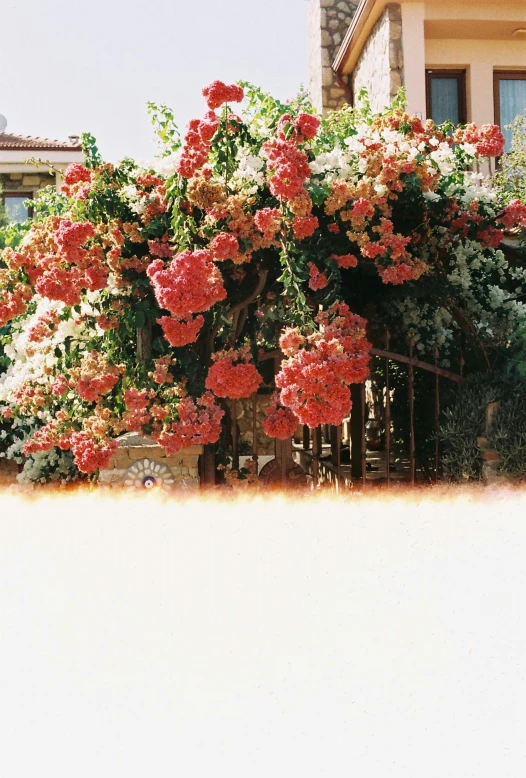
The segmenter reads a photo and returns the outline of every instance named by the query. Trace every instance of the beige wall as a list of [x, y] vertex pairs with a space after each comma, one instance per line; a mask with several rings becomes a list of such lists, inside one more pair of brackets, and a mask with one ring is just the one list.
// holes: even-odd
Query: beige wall
[[[410, 113], [426, 114], [425, 69], [431, 67], [466, 68], [467, 85], [468, 119], [480, 123], [494, 122], [493, 95], [493, 70], [498, 69], [526, 69], [526, 38], [513, 37], [513, 32], [518, 28], [526, 28], [526, 0], [398, 0], [401, 7], [402, 22], [403, 78]], [[385, 11], [388, 0], [366, 0], [360, 15], [355, 17], [354, 24], [342, 53], [341, 67], [344, 74], [359, 73], [362, 56], [370, 46], [371, 36]], [[376, 87], [380, 98], [386, 92], [385, 76]], [[381, 75], [388, 64], [377, 62], [376, 71]]]
[[425, 48], [426, 67], [458, 67], [466, 70], [468, 121], [473, 121], [478, 124], [494, 122], [493, 83], [493, 71], [501, 69], [526, 69], [526, 43], [518, 40], [509, 41], [497, 40], [447, 40], [434, 39], [426, 41]]

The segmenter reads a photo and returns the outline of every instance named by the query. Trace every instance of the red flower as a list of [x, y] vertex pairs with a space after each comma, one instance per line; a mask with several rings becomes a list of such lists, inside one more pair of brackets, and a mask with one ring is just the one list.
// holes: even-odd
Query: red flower
[[269, 207], [256, 211], [254, 217], [254, 221], [258, 229], [268, 238], [273, 238], [276, 233], [280, 230], [282, 217], [280, 211], [275, 208], [267, 208]]
[[320, 271], [313, 263], [309, 263], [309, 267], [310, 279], [308, 285], [313, 291], [327, 287], [328, 281], [326, 275]]
[[97, 441], [93, 436], [86, 432], [78, 432], [72, 434], [69, 440], [69, 444], [74, 457], [75, 463], [80, 471], [89, 474], [93, 473], [108, 466], [111, 459], [118, 449], [118, 442], [112, 439]]
[[225, 299], [226, 293], [220, 271], [212, 260], [212, 252], [205, 250], [198, 250], [193, 253], [187, 250], [174, 258], [165, 270], [161, 259], [154, 260], [147, 269], [147, 274], [151, 279], [157, 301], [161, 307], [167, 310], [179, 319], [186, 319], [194, 313], [207, 310], [217, 302]]
[[262, 379], [254, 365], [247, 361], [250, 356], [237, 351], [232, 350], [225, 352], [221, 352], [215, 356], [215, 362], [210, 368], [205, 383], [206, 388], [212, 390], [217, 397], [228, 397], [234, 399], [248, 397], [258, 389]]
[[210, 247], [215, 259], [219, 260], [234, 259], [239, 252], [239, 244], [237, 239], [234, 235], [227, 233], [220, 233], [210, 242]]
[[293, 221], [292, 225], [294, 234], [296, 238], [301, 239], [311, 236], [319, 226], [318, 218], [314, 216], [296, 216]]
[[227, 85], [220, 81], [215, 81], [203, 89], [202, 93], [210, 109], [215, 110], [225, 103], [230, 102], [241, 102], [244, 97], [244, 93], [243, 89], [235, 84]]
[[364, 381], [368, 371], [370, 345], [365, 338], [365, 321], [350, 312], [348, 306], [338, 303], [315, 318], [321, 330], [304, 342], [304, 348], [299, 348], [283, 363], [274, 383], [281, 391], [280, 398], [282, 405], [290, 409], [300, 423], [313, 427], [323, 423], [338, 425], [348, 415], [351, 405], [348, 383]]
[[164, 336], [169, 343], [175, 347], [185, 346], [196, 341], [199, 331], [204, 323], [204, 319], [200, 314], [194, 318], [180, 319], [164, 316], [156, 320], [162, 327]]
[[349, 268], [356, 267], [358, 263], [357, 257], [351, 254], [344, 255], [340, 255], [332, 254], [329, 258], [335, 260], [339, 267], [345, 269]]
[[291, 437], [299, 423], [297, 418], [291, 410], [282, 406], [279, 402], [279, 393], [276, 393], [272, 396], [270, 405], [266, 408], [265, 413], [266, 417], [262, 423], [263, 430], [267, 436], [285, 440]]
[[317, 134], [320, 124], [320, 119], [312, 114], [300, 113], [295, 122], [295, 125], [299, 133], [306, 139], [313, 139]]
[[506, 207], [499, 217], [499, 221], [503, 224], [506, 229], [510, 229], [516, 226], [526, 227], [526, 205], [523, 205], [519, 199], [513, 199]]

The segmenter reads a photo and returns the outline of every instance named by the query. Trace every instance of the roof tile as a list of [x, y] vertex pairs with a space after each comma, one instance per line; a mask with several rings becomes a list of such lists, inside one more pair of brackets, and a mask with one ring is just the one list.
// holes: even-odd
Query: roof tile
[[44, 138], [27, 136], [9, 133], [0, 133], [0, 150], [57, 150], [80, 151], [81, 147], [79, 142], [60, 141]]

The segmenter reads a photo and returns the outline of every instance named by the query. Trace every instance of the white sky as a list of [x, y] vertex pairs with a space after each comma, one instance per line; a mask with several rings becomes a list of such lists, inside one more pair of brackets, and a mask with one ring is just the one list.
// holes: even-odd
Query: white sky
[[0, 112], [8, 118], [7, 132], [62, 139], [88, 130], [97, 137], [102, 154], [109, 161], [128, 155], [141, 158], [153, 157], [155, 146], [145, 102], [164, 102], [173, 109], [180, 127], [206, 110], [200, 89], [216, 78], [229, 83], [240, 79], [254, 82], [282, 99], [295, 95], [302, 83], [307, 84], [307, 0], [148, 0], [144, 2], [116, 0], [16, 0], [3, 0], [0, 18], [2, 33], [2, 77], [0, 81]]

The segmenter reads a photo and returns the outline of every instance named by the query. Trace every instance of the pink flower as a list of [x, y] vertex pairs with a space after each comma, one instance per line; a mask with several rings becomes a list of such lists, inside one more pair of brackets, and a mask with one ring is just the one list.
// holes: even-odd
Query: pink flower
[[233, 260], [239, 252], [239, 244], [237, 239], [234, 235], [227, 233], [218, 233], [210, 244], [210, 248], [216, 260], [224, 260], [229, 259]]

